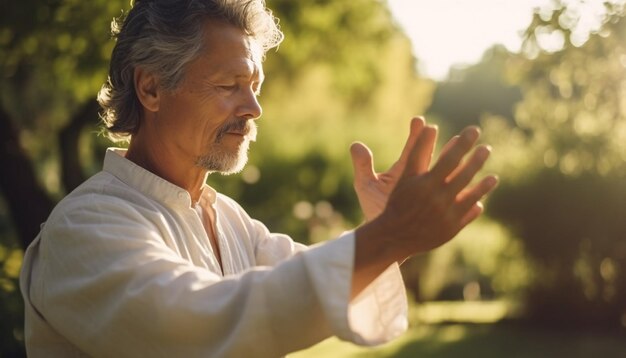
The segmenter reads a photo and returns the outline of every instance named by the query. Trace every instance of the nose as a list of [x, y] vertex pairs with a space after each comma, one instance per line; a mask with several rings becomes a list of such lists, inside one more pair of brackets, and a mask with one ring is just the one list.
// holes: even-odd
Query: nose
[[248, 119], [258, 119], [262, 114], [262, 108], [254, 91], [250, 88], [244, 92], [241, 104], [238, 108], [237, 116]]

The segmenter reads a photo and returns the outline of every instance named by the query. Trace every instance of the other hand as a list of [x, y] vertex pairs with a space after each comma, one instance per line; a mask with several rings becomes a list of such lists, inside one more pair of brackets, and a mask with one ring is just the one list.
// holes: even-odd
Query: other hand
[[386, 171], [382, 173], [376, 173], [374, 169], [373, 155], [370, 149], [364, 144], [360, 142], [356, 142], [351, 145], [350, 149], [354, 171], [354, 187], [360, 204], [367, 221], [371, 220], [378, 216], [382, 212], [386, 205], [390, 193], [392, 192], [405, 169], [406, 164], [411, 149], [414, 145], [419, 133], [424, 125], [424, 120], [420, 118], [413, 118], [411, 122], [409, 136], [399, 159]]

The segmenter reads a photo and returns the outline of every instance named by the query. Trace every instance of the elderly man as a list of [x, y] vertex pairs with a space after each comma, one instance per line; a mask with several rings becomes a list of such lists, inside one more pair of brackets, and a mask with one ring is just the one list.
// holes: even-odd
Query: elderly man
[[398, 162], [387, 173], [374, 174], [369, 149], [358, 143], [351, 148], [355, 169], [355, 188], [368, 221], [360, 227], [326, 243], [308, 248], [283, 235], [270, 233], [263, 224], [250, 218], [237, 203], [204, 184], [209, 172], [235, 173], [246, 163], [248, 144], [256, 135], [255, 121], [262, 113], [256, 97], [264, 78], [262, 59], [265, 52], [283, 39], [274, 19], [261, 0], [137, 0], [118, 31], [108, 80], [100, 94], [104, 121], [112, 139], [130, 139], [129, 150], [108, 149], [102, 170], [60, 202], [26, 253], [20, 286], [26, 302], [26, 345], [30, 357], [100, 356], [107, 357], [276, 357], [304, 348], [333, 335], [358, 344], [371, 345], [388, 341], [406, 330], [406, 300], [398, 265], [410, 256], [442, 245], [482, 212], [479, 199], [495, 187], [497, 180], [491, 175], [467, 187], [490, 153], [488, 147], [480, 146], [463, 161], [478, 139], [478, 128], [469, 128], [449, 142], [432, 168], [430, 162], [437, 130], [419, 118], [412, 119], [408, 141]]

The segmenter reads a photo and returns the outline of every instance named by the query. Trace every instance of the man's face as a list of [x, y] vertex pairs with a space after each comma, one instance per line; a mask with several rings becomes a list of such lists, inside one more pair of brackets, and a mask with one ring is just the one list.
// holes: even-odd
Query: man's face
[[263, 78], [261, 54], [254, 40], [235, 27], [221, 23], [205, 25], [204, 44], [205, 48], [200, 56], [186, 66], [184, 77], [176, 90], [163, 93], [155, 122], [161, 138], [166, 141], [165, 145], [183, 160], [193, 160], [196, 165], [208, 170], [229, 174], [240, 171], [246, 163], [249, 144], [256, 136], [256, 124], [252, 121], [260, 117], [262, 111], [257, 98]]

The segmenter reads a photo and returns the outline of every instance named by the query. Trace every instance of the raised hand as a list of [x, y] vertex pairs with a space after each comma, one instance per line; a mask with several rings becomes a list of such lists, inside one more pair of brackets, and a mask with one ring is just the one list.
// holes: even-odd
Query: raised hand
[[[460, 230], [480, 215], [482, 210], [481, 198], [495, 188], [498, 179], [494, 176], [487, 176], [472, 186], [468, 186], [490, 154], [490, 148], [486, 146], [479, 146], [469, 155], [479, 137], [481, 131], [476, 127], [468, 127], [457, 137], [448, 143], [433, 168], [429, 171], [430, 158], [437, 134], [437, 128], [429, 126], [424, 126], [410, 151], [404, 170], [389, 198], [385, 210], [381, 215], [381, 223], [394, 231], [393, 242], [402, 246], [407, 255], [427, 251], [439, 246], [453, 238]], [[469, 154], [467, 161], [462, 159]]]
[[398, 181], [405, 169], [410, 152], [414, 145], [425, 123], [422, 118], [413, 118], [410, 125], [410, 133], [404, 148], [398, 160], [386, 171], [382, 173], [376, 173], [374, 169], [373, 156], [369, 148], [364, 144], [360, 142], [353, 143], [350, 149], [354, 170], [354, 187], [360, 204], [367, 221], [371, 220], [378, 216], [384, 210], [389, 196], [395, 187]]
[[464, 227], [480, 215], [483, 209], [480, 199], [496, 187], [498, 179], [494, 176], [487, 176], [471, 187], [471, 182], [490, 154], [489, 146], [479, 146], [469, 154], [481, 134], [477, 127], [468, 127], [446, 144], [431, 170], [432, 155], [437, 136], [437, 127], [426, 125], [423, 119], [417, 118], [411, 122], [411, 133], [399, 161], [387, 172], [392, 180], [380, 180], [382, 174], [373, 174], [371, 154], [353, 153], [363, 148], [352, 148], [356, 173], [355, 186], [364, 210], [374, 217], [355, 231], [354, 273], [351, 292], [354, 297], [393, 262], [402, 262], [410, 256], [433, 249], [449, 241]]

